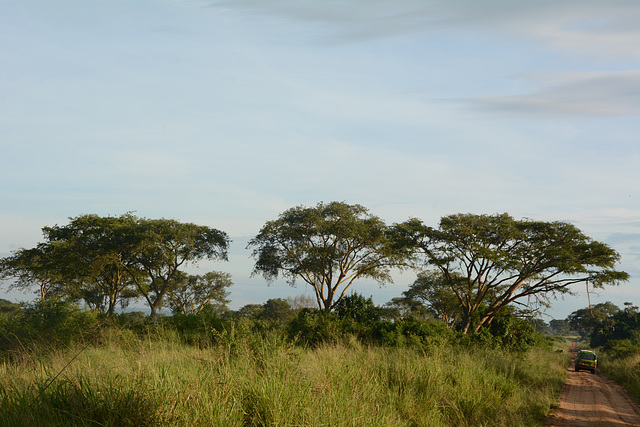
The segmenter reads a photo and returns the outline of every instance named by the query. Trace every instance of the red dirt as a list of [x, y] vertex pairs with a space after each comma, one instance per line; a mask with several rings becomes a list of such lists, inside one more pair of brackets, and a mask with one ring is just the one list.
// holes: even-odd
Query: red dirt
[[[610, 426], [615, 427], [640, 426], [640, 409], [624, 390], [617, 384], [598, 373], [594, 374], [585, 371], [575, 372], [572, 365], [568, 373], [568, 378], [561, 396], [559, 408], [550, 415], [545, 426], [561, 427], [596, 426]], [[575, 353], [577, 349], [574, 342], [569, 351]]]

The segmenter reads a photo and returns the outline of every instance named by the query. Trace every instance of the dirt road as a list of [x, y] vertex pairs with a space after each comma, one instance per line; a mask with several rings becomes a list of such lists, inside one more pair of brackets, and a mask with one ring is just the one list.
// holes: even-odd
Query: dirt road
[[640, 409], [621, 387], [598, 373], [594, 374], [585, 371], [575, 372], [572, 365], [568, 373], [568, 379], [561, 397], [559, 407], [549, 418], [545, 425], [557, 427], [592, 426], [611, 426], [615, 427], [640, 426]]

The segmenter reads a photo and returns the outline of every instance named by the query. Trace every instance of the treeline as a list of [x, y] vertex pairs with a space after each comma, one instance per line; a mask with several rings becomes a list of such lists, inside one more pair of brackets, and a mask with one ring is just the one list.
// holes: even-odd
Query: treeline
[[[321, 312], [336, 314], [346, 302], [353, 285], [363, 278], [389, 284], [392, 269], [411, 269], [419, 274], [409, 291], [392, 301], [388, 308], [397, 310], [395, 318], [423, 318], [429, 312], [446, 327], [471, 335], [498, 329], [502, 319], [532, 317], [555, 296], [569, 291], [569, 285], [587, 281], [597, 288], [629, 279], [628, 274], [614, 269], [620, 255], [606, 244], [590, 239], [570, 223], [517, 220], [506, 214], [487, 215], [457, 214], [443, 217], [438, 227], [432, 227], [415, 218], [389, 225], [362, 206], [333, 201], [310, 207], [298, 206], [283, 212], [277, 219], [267, 222], [247, 246], [255, 260], [253, 274], [262, 275], [268, 282], [282, 276], [291, 286], [302, 280], [314, 291], [313, 305]], [[232, 280], [228, 273], [215, 271], [202, 275], [189, 275], [184, 267], [202, 260], [226, 260], [230, 239], [225, 232], [214, 228], [173, 220], [139, 218], [129, 213], [118, 217], [87, 215], [71, 218], [69, 224], [43, 228], [45, 241], [30, 249], [21, 249], [0, 261], [0, 276], [15, 289], [37, 289], [43, 308], [46, 301], [82, 302], [99, 315], [114, 318], [117, 305], [125, 306], [134, 299], [146, 300], [152, 319], [167, 305], [175, 315], [196, 315], [201, 312], [224, 313]]]
[[587, 341], [592, 348], [599, 348], [615, 357], [623, 358], [640, 354], [640, 309], [631, 302], [626, 302], [623, 309], [610, 302], [605, 302], [574, 311], [566, 319], [550, 321], [550, 327], [553, 333], [560, 334], [573, 332], [579, 334], [582, 340]]
[[610, 302], [605, 302], [574, 311], [566, 319], [558, 320], [552, 320], [549, 325], [552, 332], [559, 334], [576, 333], [580, 335], [582, 341], [598, 352], [598, 370], [624, 387], [636, 401], [640, 404], [640, 313], [639, 308], [630, 302], [625, 302], [623, 309]]
[[51, 298], [28, 303], [16, 304], [6, 300], [0, 300], [0, 353], [11, 356], [34, 351], [38, 352], [61, 348], [80, 343], [99, 344], [104, 336], [112, 336], [114, 331], [128, 331], [140, 338], [170, 333], [184, 344], [207, 348], [219, 344], [220, 338], [235, 334], [266, 337], [275, 336], [292, 344], [311, 349], [326, 344], [341, 344], [354, 340], [364, 345], [395, 347], [426, 347], [438, 343], [469, 345], [476, 344], [489, 348], [523, 353], [535, 345], [546, 347], [551, 340], [539, 332], [539, 322], [509, 314], [501, 315], [492, 325], [473, 335], [465, 334], [427, 313], [423, 317], [405, 316], [390, 305], [376, 306], [371, 299], [358, 294], [344, 296], [333, 311], [329, 312], [308, 307], [308, 301], [303, 297], [284, 299], [271, 299], [264, 303], [247, 305], [236, 311], [228, 310], [218, 311], [209, 306], [197, 313], [160, 316], [153, 319], [141, 312], [120, 313], [106, 318], [94, 311], [81, 309], [71, 302]]

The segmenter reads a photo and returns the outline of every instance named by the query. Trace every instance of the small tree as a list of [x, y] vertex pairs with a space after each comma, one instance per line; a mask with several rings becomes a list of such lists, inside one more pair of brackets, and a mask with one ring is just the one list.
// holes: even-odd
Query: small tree
[[284, 324], [290, 320], [295, 316], [295, 312], [286, 300], [279, 298], [275, 299], [268, 299], [263, 305], [262, 311], [258, 314], [257, 318], [271, 322]]
[[339, 317], [352, 319], [359, 323], [366, 324], [370, 324], [380, 319], [381, 311], [374, 303], [371, 297], [367, 298], [359, 294], [355, 293], [342, 298], [336, 305], [335, 311]]
[[392, 268], [401, 266], [412, 253], [396, 232], [396, 227], [389, 227], [379, 218], [372, 215], [362, 206], [336, 202], [320, 203], [314, 207], [294, 207], [281, 214], [277, 220], [269, 221], [263, 226], [258, 235], [249, 242], [248, 247], [254, 248], [252, 254], [256, 261], [253, 274], [262, 274], [268, 281], [272, 281], [282, 274], [293, 287], [300, 278], [314, 289], [319, 309], [328, 311], [334, 307], [356, 280], [366, 278], [375, 280], [382, 284], [392, 282], [390, 272]]
[[420, 273], [417, 278], [407, 291], [403, 292], [403, 296], [408, 299], [418, 301], [426, 307], [438, 318], [450, 326], [461, 316], [462, 312], [461, 306], [454, 291], [451, 288], [447, 280], [441, 273], [433, 271], [426, 271]]
[[228, 298], [229, 292], [225, 289], [232, 285], [231, 274], [220, 272], [210, 272], [203, 275], [198, 275], [180, 274], [176, 280], [178, 284], [171, 289], [168, 294], [169, 306], [174, 314], [178, 313], [187, 315], [192, 314], [197, 314], [206, 307], [212, 307], [215, 311], [219, 313], [225, 310], [226, 306], [229, 302]]

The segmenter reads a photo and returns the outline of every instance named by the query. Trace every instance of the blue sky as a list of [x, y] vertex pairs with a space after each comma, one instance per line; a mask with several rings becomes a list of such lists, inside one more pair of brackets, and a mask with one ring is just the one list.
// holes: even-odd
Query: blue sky
[[[233, 274], [232, 307], [306, 293], [305, 287], [291, 288], [282, 281], [267, 286], [262, 278], [249, 276], [253, 264], [245, 244], [265, 223], [290, 207], [336, 200], [362, 204], [389, 223], [417, 216], [435, 227], [442, 216], [457, 213], [508, 213], [517, 218], [570, 221], [588, 235], [613, 247], [623, 255], [619, 267], [633, 275], [628, 284], [591, 294], [591, 302], [640, 303], [640, 28], [640, 2], [631, 0], [477, 1], [395, 0], [347, 1], [254, 0], [212, 1], [0, 0], [0, 257], [42, 241], [41, 229], [83, 214], [118, 215], [130, 211], [147, 218], [169, 218], [211, 226], [226, 231], [233, 240], [229, 263], [201, 263], [199, 268], [225, 271]], [[359, 282], [354, 289], [381, 305], [405, 291], [414, 277], [400, 274], [395, 284], [380, 289], [375, 283]], [[581, 286], [576, 297], [557, 301], [548, 314], [560, 319], [589, 303]], [[21, 301], [31, 295], [0, 293], [0, 297]]]

